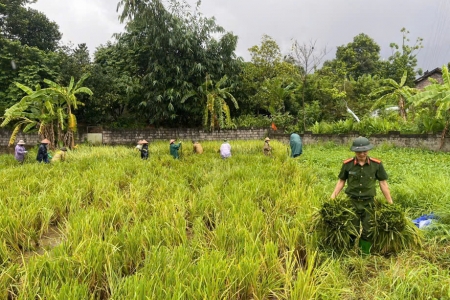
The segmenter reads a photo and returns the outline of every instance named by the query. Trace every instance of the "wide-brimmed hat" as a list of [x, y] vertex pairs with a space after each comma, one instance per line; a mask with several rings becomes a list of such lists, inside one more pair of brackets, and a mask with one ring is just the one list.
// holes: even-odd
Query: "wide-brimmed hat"
[[363, 137], [360, 136], [354, 140], [350, 150], [356, 152], [363, 152], [371, 150], [374, 146], [371, 144], [367, 138]]
[[270, 141], [270, 138], [268, 137], [266, 137], [264, 141]]
[[140, 140], [141, 144], [147, 144], [149, 143], [145, 140], [141, 140], [141, 142]]
[[41, 144], [48, 144], [51, 142], [47, 139], [45, 139], [41, 141]]
[[25, 145], [25, 142], [23, 140], [19, 140], [17, 144], [18, 145]]
[[170, 142], [170, 144], [174, 143], [176, 140], [175, 139], [171, 139]]
[[60, 150], [65, 151], [67, 151], [67, 148], [66, 147], [62, 147], [61, 149], [60, 147]]

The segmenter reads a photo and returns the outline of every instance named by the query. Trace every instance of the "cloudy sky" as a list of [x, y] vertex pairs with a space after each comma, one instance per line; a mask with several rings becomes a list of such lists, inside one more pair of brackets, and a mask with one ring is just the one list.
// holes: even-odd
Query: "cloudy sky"
[[[425, 71], [440, 67], [450, 61], [450, 21], [447, 16], [450, 12], [450, 1], [445, 0], [279, 0], [203, 0], [200, 9], [204, 15], [216, 18], [217, 23], [238, 36], [239, 40], [236, 52], [246, 60], [250, 59], [248, 48], [260, 44], [262, 35], [266, 34], [275, 39], [282, 50], [283, 54], [288, 53], [293, 39], [301, 44], [316, 40], [316, 47], [329, 49], [328, 59], [334, 58], [336, 47], [351, 42], [356, 35], [365, 33], [375, 40], [381, 48], [381, 56], [386, 59], [391, 53], [389, 45], [392, 41], [401, 45], [402, 39], [401, 28], [405, 27], [409, 31], [410, 45], [414, 44], [417, 37], [424, 38], [423, 46], [418, 55], [418, 66]], [[112, 34], [123, 30], [123, 26], [119, 22], [116, 10], [117, 0], [40, 0], [31, 7], [41, 11], [58, 24], [63, 35], [63, 43], [86, 43], [92, 54], [99, 45], [112, 39]], [[193, 6], [197, 0], [188, 0]]]

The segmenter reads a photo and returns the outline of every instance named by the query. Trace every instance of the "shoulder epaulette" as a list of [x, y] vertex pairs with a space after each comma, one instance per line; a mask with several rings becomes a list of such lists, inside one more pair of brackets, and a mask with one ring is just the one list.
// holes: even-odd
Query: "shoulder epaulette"
[[344, 160], [343, 163], [346, 164], [354, 160], [354, 158], [351, 158]]
[[381, 162], [381, 160], [374, 158], [370, 157], [369, 159], [374, 162], [380, 164]]

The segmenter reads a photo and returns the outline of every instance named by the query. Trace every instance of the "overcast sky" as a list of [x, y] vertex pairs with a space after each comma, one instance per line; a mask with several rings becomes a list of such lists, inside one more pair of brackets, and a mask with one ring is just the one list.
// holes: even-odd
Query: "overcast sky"
[[[392, 41], [401, 44], [402, 38], [400, 30], [404, 27], [409, 31], [410, 45], [414, 44], [417, 37], [423, 38], [424, 48], [418, 53], [418, 66], [425, 71], [440, 67], [450, 61], [450, 21], [447, 16], [450, 12], [450, 0], [271, 0], [203, 0], [201, 10], [204, 15], [210, 17], [214, 16], [218, 24], [239, 37], [236, 54], [250, 61], [249, 47], [260, 44], [263, 33], [271, 36], [278, 44], [284, 54], [288, 54], [293, 38], [301, 44], [316, 40], [316, 47], [329, 49], [328, 59], [334, 58], [336, 47], [351, 42], [356, 35], [364, 33], [371, 37], [381, 48], [381, 56], [387, 59], [391, 52], [389, 45]], [[123, 26], [119, 22], [116, 10], [117, 0], [39, 0], [32, 7], [46, 14], [48, 18], [58, 24], [63, 35], [63, 43], [86, 43], [92, 54], [99, 45], [112, 39], [112, 34], [123, 31]], [[195, 4], [196, 0], [188, 0], [190, 4]]]

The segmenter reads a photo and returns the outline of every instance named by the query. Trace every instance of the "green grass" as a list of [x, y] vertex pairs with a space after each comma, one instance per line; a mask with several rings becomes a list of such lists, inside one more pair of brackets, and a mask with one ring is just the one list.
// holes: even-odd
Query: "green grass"
[[[351, 251], [338, 256], [318, 250], [316, 238], [310, 231], [312, 214], [333, 191], [342, 161], [353, 154], [345, 147], [338, 147], [332, 144], [305, 146], [303, 155], [295, 160], [287, 157], [286, 145], [273, 141], [274, 157], [265, 157], [262, 152], [263, 141], [231, 141], [233, 157], [223, 161], [217, 152], [220, 142], [204, 142], [204, 155], [191, 155], [191, 143], [185, 143], [180, 160], [171, 159], [167, 143], [150, 143], [150, 159], [144, 162], [132, 147], [81, 147], [67, 153], [67, 163], [44, 165], [35, 162], [36, 149], [31, 149], [25, 165], [18, 165], [10, 155], [0, 155], [0, 265], [0, 298], [26, 299], [328, 299], [450, 299], [448, 220], [426, 233], [423, 249], [406, 250], [392, 257], [372, 256], [363, 259]], [[409, 218], [433, 211], [445, 215], [450, 205], [450, 154], [408, 149], [399, 149], [384, 145], [373, 149], [369, 155], [381, 159], [390, 177], [389, 181], [394, 202], [404, 208]], [[61, 232], [61, 243], [44, 247], [42, 241], [51, 228]]]

